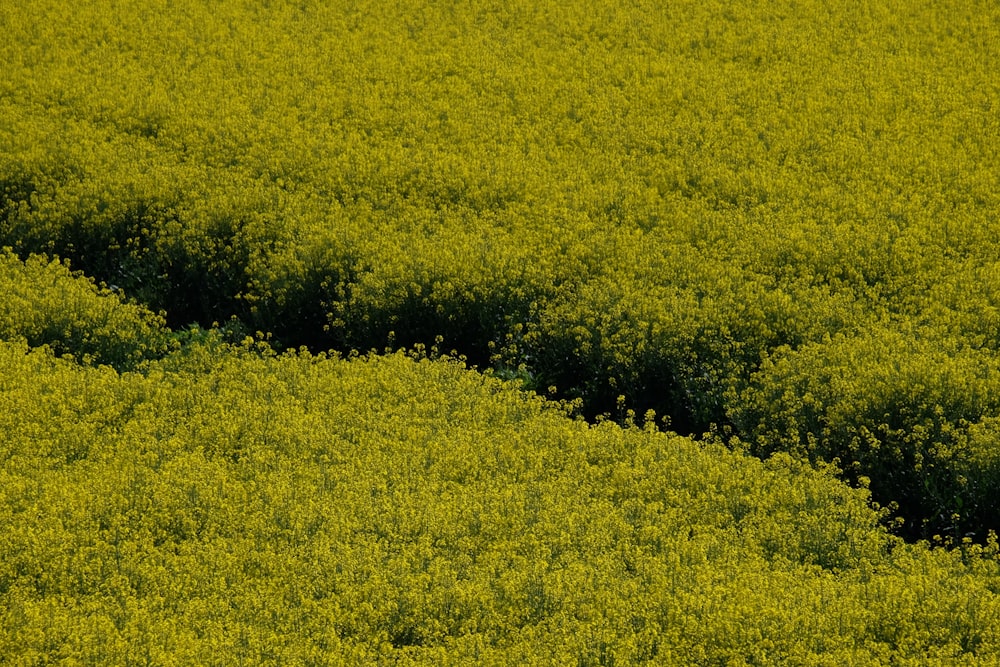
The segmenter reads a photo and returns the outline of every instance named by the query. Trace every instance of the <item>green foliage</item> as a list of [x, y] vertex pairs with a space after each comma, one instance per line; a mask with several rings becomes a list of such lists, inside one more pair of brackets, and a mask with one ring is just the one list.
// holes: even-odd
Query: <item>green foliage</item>
[[783, 454], [764, 462], [724, 448], [646, 429], [584, 424], [529, 394], [445, 360], [415, 360], [403, 354], [347, 360], [299, 355], [262, 356], [252, 350], [195, 343], [141, 375], [81, 367], [14, 343], [0, 345], [0, 427], [6, 436], [0, 456], [0, 655], [13, 664], [95, 663], [256, 664], [556, 664], [723, 664], [980, 663], [1000, 657], [1000, 577], [994, 545], [949, 552], [904, 544], [886, 533], [866, 494]]
[[91, 280], [72, 274], [67, 265], [35, 256], [22, 263], [6, 249], [0, 255], [0, 340], [23, 340], [32, 346], [48, 345], [55, 353], [73, 355], [88, 363], [110, 365], [118, 369], [132, 368], [149, 359], [165, 355], [169, 348], [169, 333], [164, 326], [163, 318], [136, 304], [124, 301], [109, 289], [96, 287]]

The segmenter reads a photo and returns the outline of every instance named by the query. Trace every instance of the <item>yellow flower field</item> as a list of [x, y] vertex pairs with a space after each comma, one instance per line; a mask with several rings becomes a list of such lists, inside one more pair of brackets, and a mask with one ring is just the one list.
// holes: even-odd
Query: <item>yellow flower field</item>
[[159, 0], [10, 1], [0, 5], [0, 606], [0, 664], [992, 664], [999, 661], [997, 538], [1000, 510], [1000, 5], [982, 0], [764, 1], [468, 1]]

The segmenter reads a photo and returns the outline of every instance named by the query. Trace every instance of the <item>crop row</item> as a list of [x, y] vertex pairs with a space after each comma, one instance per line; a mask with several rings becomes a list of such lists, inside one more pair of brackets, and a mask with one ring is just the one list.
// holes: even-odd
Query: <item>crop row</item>
[[1000, 577], [995, 540], [947, 551], [889, 536], [866, 492], [784, 454], [763, 461], [725, 447], [647, 429], [587, 424], [511, 384], [467, 370], [454, 361], [418, 359], [402, 354], [346, 360], [230, 347], [208, 337], [147, 365], [142, 374], [81, 365], [20, 343], [0, 342], [0, 639], [0, 655], [10, 664], [398, 664], [724, 664], [978, 664], [1000, 657]]
[[269, 332], [281, 346], [350, 351], [438, 344], [479, 366], [582, 403], [585, 415], [621, 417], [653, 409], [679, 431], [698, 434], [715, 424], [761, 454], [784, 450], [840, 464], [855, 481], [866, 476], [879, 503], [897, 502], [912, 536], [985, 534], [996, 527], [993, 424], [998, 415], [995, 353], [1000, 341], [997, 213], [1000, 209], [998, 8], [988, 3], [879, 2], [860, 13], [822, 3], [538, 3], [380, 3], [378, 11], [277, 2], [266, 8], [189, 0], [152, 14], [144, 4], [94, 1], [69, 11], [59, 2], [14, 3], [0, 11], [8, 38], [0, 53], [6, 68], [0, 87], [0, 242], [23, 259], [36, 252], [55, 257], [158, 311], [175, 327], [236, 319], [245, 330]]

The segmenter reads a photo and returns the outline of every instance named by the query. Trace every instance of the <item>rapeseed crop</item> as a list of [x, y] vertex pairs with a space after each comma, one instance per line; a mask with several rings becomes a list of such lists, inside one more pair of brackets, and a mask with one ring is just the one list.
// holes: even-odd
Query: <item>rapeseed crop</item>
[[[20, 663], [329, 662], [940, 664], [994, 661], [997, 504], [1000, 185], [1000, 10], [993, 2], [881, 0], [858, 7], [820, 2], [550, 2], [178, 2], [11, 0], [0, 7], [0, 308], [3, 492], [8, 494], [1, 656]], [[554, 408], [516, 392], [516, 385], [562, 402]]]
[[511, 384], [473, 372], [454, 361], [418, 359], [402, 354], [349, 360], [297, 354], [263, 357], [254, 349], [192, 343], [183, 357], [151, 363], [143, 374], [83, 366], [16, 343], [1, 343], [0, 417], [4, 436], [0, 513], [0, 655], [13, 664], [81, 663], [86, 664], [352, 664], [401, 662], [419, 664], [707, 664], [736, 661], [763, 664], [975, 663], [997, 659], [1000, 604], [995, 540], [950, 551], [908, 544], [888, 533], [867, 494], [785, 454], [767, 460], [648, 428], [587, 424]]
[[82, 276], [74, 276], [65, 265], [36, 256], [23, 263], [7, 249], [0, 252], [0, 291], [4, 296], [0, 303], [0, 339], [11, 340], [20, 339], [34, 347], [46, 345], [59, 355], [78, 356], [79, 360], [92, 364], [107, 364], [122, 370], [133, 368], [149, 359], [164, 356], [171, 348], [173, 337], [165, 326], [162, 314], [154, 314], [143, 306], [125, 301], [108, 288], [99, 288]]

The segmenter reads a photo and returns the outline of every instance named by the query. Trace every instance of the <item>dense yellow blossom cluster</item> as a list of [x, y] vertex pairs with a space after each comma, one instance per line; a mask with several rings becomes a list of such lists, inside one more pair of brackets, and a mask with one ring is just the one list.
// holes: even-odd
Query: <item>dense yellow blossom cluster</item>
[[108, 364], [120, 370], [132, 368], [149, 359], [165, 355], [171, 347], [172, 336], [166, 328], [162, 317], [137, 304], [125, 302], [109, 289], [100, 289], [85, 277], [72, 275], [67, 266], [35, 256], [24, 263], [6, 249], [0, 252], [0, 340], [22, 340], [35, 347], [46, 345], [58, 354], [76, 356], [79, 361], [94, 364]]
[[11, 664], [452, 664], [971, 664], [1000, 658], [1000, 572], [995, 543], [947, 551], [889, 536], [864, 492], [783, 454], [763, 462], [747, 454], [646, 428], [587, 424], [508, 383], [467, 370], [456, 362], [395, 355], [348, 360], [298, 355], [267, 356], [249, 349], [196, 343], [137, 374], [83, 366], [19, 344], [0, 344], [0, 655]]
[[[0, 4], [0, 469], [5, 505], [0, 662], [212, 663], [219, 654], [252, 663], [425, 662], [923, 664], [997, 657], [995, 531], [1000, 525], [1000, 4], [983, 0], [874, 0], [861, 6], [815, 0], [413, 0], [409, 2], [12, 0]], [[485, 374], [396, 353], [403, 348], [464, 359]], [[296, 349], [388, 352], [386, 359], [280, 353]], [[516, 392], [508, 380], [564, 402], [556, 409]], [[937, 538], [953, 550], [931, 551], [916, 541]], [[703, 442], [653, 431], [662, 425]]]

